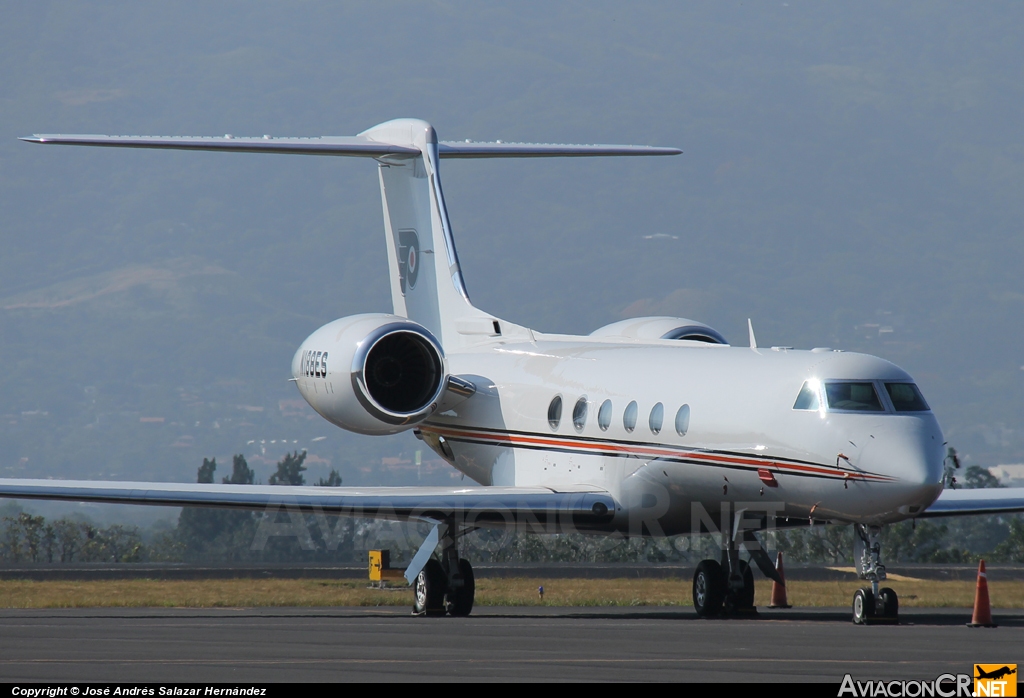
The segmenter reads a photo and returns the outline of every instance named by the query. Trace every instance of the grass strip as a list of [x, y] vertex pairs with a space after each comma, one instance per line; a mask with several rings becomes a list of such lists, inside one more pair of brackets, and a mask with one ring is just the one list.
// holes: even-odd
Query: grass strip
[[[136, 579], [96, 581], [40, 581], [0, 580], [0, 608], [208, 607], [331, 606], [411, 606], [412, 591], [402, 585], [383, 590], [371, 588], [366, 581], [318, 579], [246, 579], [178, 580]], [[477, 580], [476, 603], [482, 606], [691, 606], [691, 580], [675, 579], [553, 579], [511, 578]], [[959, 581], [894, 581], [889, 584], [899, 594], [901, 607], [972, 607], [976, 583]], [[790, 581], [787, 600], [796, 607], [841, 607], [850, 605], [854, 591], [863, 584], [856, 581]], [[993, 608], [1024, 608], [1024, 581], [988, 582]], [[769, 601], [770, 582], [758, 581], [756, 603], [764, 607]], [[546, 589], [543, 600], [537, 591], [540, 586]]]

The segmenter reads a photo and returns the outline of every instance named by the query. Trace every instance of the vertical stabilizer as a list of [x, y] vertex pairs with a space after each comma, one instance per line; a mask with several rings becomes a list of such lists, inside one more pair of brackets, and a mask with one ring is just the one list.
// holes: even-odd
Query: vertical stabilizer
[[680, 155], [679, 149], [628, 145], [574, 145], [460, 141], [438, 143], [434, 128], [424, 120], [396, 119], [376, 126], [356, 136], [303, 138], [292, 137], [120, 136], [89, 134], [37, 134], [22, 140], [43, 144], [133, 148], [360, 157], [373, 158], [378, 161], [394, 312], [426, 326], [449, 350], [500, 337], [534, 338], [531, 330], [490, 316], [472, 306], [465, 288], [440, 183], [439, 158], [481, 158], [639, 156]]
[[405, 146], [417, 150], [419, 154], [411, 156], [404, 153], [378, 158], [384, 220], [387, 242], [394, 314], [407, 317], [423, 325], [438, 337], [446, 348], [458, 346], [463, 329], [479, 323], [484, 330], [492, 327], [491, 317], [471, 305], [464, 283], [450, 227], [440, 182], [438, 148], [435, 130], [423, 120], [400, 119], [383, 123], [359, 135], [370, 140]]

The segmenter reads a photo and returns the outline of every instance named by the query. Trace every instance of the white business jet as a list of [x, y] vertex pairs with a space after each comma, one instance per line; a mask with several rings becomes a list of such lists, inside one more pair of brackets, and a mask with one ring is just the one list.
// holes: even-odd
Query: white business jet
[[284, 506], [294, 511], [434, 522], [434, 527], [406, 571], [417, 614], [469, 615], [475, 598], [472, 565], [458, 554], [460, 537], [479, 527], [515, 528], [540, 533], [577, 531], [599, 535], [656, 536], [711, 532], [721, 535], [722, 559], [701, 561], [693, 579], [693, 603], [701, 617], [754, 610], [754, 580], [740, 549], [769, 577], [778, 577], [756, 534], [772, 528], [826, 523], [854, 525], [860, 576], [871, 584], [856, 592], [853, 609], [855, 622], [897, 622], [898, 596], [880, 584], [886, 577], [880, 550], [881, 527], [907, 518], [1024, 511], [1024, 489], [944, 490], [944, 440], [938, 422], [909, 374], [881, 358], [826, 349], [758, 348], [751, 326], [748, 346], [731, 346], [720, 333], [700, 322], [674, 317], [635, 318], [605, 326], [586, 336], [542, 334], [474, 307], [464, 284], [438, 173], [442, 158], [677, 155], [677, 149], [630, 146], [442, 142], [426, 121], [399, 118], [352, 137], [296, 138], [224, 138], [38, 135], [23, 140], [51, 144], [367, 157], [376, 160], [381, 190], [394, 313], [366, 314], [334, 320], [310, 335], [297, 350], [290, 369], [298, 391], [321, 416], [341, 428], [364, 434], [391, 434], [410, 429], [446, 461], [484, 487], [328, 488], [0, 479], [0, 497], [256, 509]]

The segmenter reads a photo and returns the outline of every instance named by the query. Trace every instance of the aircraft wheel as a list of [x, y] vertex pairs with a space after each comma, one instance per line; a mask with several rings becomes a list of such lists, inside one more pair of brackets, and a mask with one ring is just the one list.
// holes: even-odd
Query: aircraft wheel
[[473, 607], [475, 594], [475, 583], [473, 571], [470, 563], [467, 559], [461, 558], [458, 564], [459, 572], [463, 581], [463, 587], [451, 590], [446, 596], [446, 605], [449, 615], [458, 617], [470, 615]]
[[893, 622], [898, 621], [899, 608], [898, 597], [896, 593], [893, 589], [887, 587], [881, 589], [879, 594], [882, 604], [882, 613], [885, 618]]
[[875, 602], [873, 592], [868, 588], [857, 589], [854, 595], [853, 602], [853, 622], [856, 624], [868, 624], [875, 615]]
[[445, 575], [441, 565], [436, 559], [431, 558], [417, 576], [414, 587], [414, 601], [413, 614], [418, 615], [424, 615], [431, 616], [445, 614], [444, 598], [447, 585]]
[[743, 578], [743, 590], [736, 593], [735, 603], [737, 609], [750, 609], [754, 608], [755, 593], [754, 578], [750, 565], [745, 561], [741, 560], [739, 564], [740, 572]]
[[693, 580], [693, 601], [694, 607], [699, 617], [709, 617], [717, 615], [721, 610], [725, 595], [725, 580], [721, 566], [716, 560], [703, 560], [697, 566]]

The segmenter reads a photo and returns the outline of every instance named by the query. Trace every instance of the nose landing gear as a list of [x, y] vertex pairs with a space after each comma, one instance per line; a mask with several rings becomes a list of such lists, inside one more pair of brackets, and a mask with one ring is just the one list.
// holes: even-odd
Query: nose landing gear
[[857, 590], [854, 595], [852, 619], [855, 624], [899, 624], [897, 593], [889, 587], [880, 588], [880, 583], [886, 579], [885, 567], [881, 562], [880, 543], [881, 527], [855, 524], [855, 555], [860, 578], [870, 582], [872, 586]]

